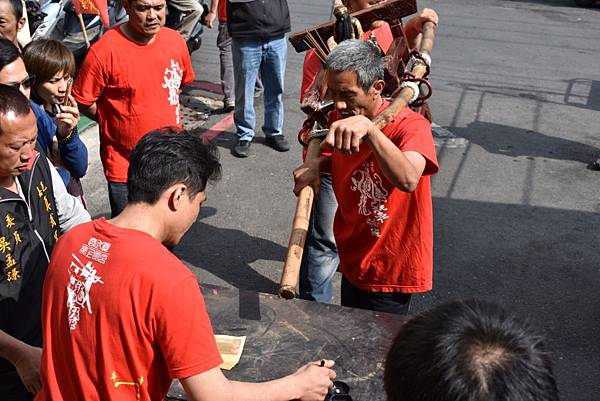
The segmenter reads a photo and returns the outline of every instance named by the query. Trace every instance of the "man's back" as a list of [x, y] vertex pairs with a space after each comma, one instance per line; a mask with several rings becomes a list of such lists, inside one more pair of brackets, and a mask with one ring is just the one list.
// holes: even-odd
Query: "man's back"
[[172, 378], [188, 377], [218, 366], [221, 361], [195, 276], [159, 242], [148, 234], [141, 231], [119, 228], [101, 219], [78, 227], [63, 237], [56, 246], [46, 278], [42, 311], [44, 330], [44, 352], [42, 360], [42, 374], [47, 380], [37, 400], [113, 399], [163, 399]]

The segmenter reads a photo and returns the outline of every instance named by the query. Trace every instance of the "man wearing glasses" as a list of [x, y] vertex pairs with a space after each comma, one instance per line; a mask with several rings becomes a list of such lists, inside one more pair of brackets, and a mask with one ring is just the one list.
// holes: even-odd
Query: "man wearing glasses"
[[[87, 167], [88, 154], [86, 146], [80, 139], [76, 128], [79, 121], [79, 113], [77, 107], [61, 106], [61, 112], [56, 115], [57, 125], [42, 107], [31, 101], [31, 106], [35, 115], [38, 131], [37, 141], [44, 152], [49, 156], [53, 139], [56, 135], [61, 160], [65, 168], [70, 171], [86, 171]], [[28, 74], [20, 52], [14, 44], [6, 39], [0, 37], [0, 84], [11, 86], [21, 91], [29, 99], [31, 88], [35, 82], [35, 77]]]

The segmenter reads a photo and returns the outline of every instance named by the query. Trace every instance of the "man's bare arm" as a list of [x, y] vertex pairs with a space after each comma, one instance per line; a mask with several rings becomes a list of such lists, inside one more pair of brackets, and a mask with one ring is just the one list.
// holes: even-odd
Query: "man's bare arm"
[[79, 109], [81, 113], [85, 115], [91, 119], [95, 121], [97, 121], [97, 106], [96, 102], [93, 103], [89, 105], [86, 105], [79, 103]]
[[314, 401], [322, 401], [325, 397], [335, 375], [334, 371], [330, 369], [334, 365], [333, 361], [326, 361], [324, 368], [320, 366], [316, 362], [305, 365], [293, 374], [276, 380], [259, 383], [251, 383], [230, 381], [226, 378], [218, 367], [197, 375], [180, 380], [190, 400], [195, 401], [286, 401], [291, 400]]
[[31, 346], [11, 336], [0, 329], [0, 356], [14, 365], [20, 377], [26, 388], [30, 393], [35, 394], [41, 389], [40, 373], [40, 369], [42, 349], [38, 347]]
[[331, 124], [329, 133], [322, 143], [323, 146], [329, 146], [338, 151], [348, 154], [354, 154], [359, 152], [362, 142], [366, 140], [387, 180], [393, 185], [404, 192], [412, 192], [418, 184], [426, 164], [425, 158], [417, 152], [410, 151], [403, 152], [375, 126], [373, 122], [364, 116], [357, 115], [336, 121]]

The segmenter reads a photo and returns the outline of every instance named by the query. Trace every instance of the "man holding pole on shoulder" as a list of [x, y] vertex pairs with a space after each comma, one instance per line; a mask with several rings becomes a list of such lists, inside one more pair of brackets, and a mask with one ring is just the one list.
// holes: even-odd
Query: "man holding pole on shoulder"
[[[335, 110], [330, 114], [330, 129], [322, 144], [332, 148], [331, 167], [333, 187], [338, 203], [334, 224], [334, 233], [340, 259], [340, 269], [342, 273], [342, 305], [402, 314], [409, 311], [411, 294], [428, 291], [432, 288], [433, 238], [432, 203], [429, 176], [437, 172], [438, 166], [429, 121], [406, 107], [383, 128], [371, 121], [388, 107], [389, 103], [382, 98], [381, 93], [385, 86], [383, 62], [378, 49], [369, 41], [347, 40], [338, 45], [326, 59], [327, 86], [333, 98]], [[323, 161], [318, 158], [306, 162], [294, 172], [296, 183], [294, 190], [297, 195], [305, 185], [319, 188], [319, 168]]]
[[[327, 303], [331, 303], [333, 298], [333, 279], [338, 266], [339, 262], [333, 231], [333, 220], [338, 205], [332, 188], [330, 172], [328, 166], [322, 166], [320, 182], [319, 196], [314, 199], [312, 212], [302, 259], [299, 278], [299, 296], [304, 299]], [[322, 67], [322, 62], [312, 48], [306, 53], [303, 69], [303, 76], [301, 90], [301, 103], [314, 86], [318, 85], [318, 92], [324, 94], [326, 90], [326, 82], [318, 80], [317, 76]], [[418, 34], [422, 32], [424, 24], [430, 22], [437, 25], [439, 17], [433, 9], [424, 8], [419, 14], [409, 19], [403, 28], [409, 48], [417, 48], [416, 38]], [[376, 21], [363, 34], [361, 39], [367, 40], [373, 35], [382, 51], [387, 54], [394, 38], [388, 22]], [[352, 12], [363, 10], [378, 2], [373, 0], [346, 0], [342, 3]], [[314, 116], [310, 114], [299, 134], [303, 141], [307, 143], [307, 135], [314, 122]], [[306, 148], [304, 148], [303, 159], [306, 159]]]

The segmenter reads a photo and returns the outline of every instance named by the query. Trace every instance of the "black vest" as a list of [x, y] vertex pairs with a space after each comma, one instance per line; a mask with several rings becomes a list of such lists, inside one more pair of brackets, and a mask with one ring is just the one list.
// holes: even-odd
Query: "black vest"
[[[49, 262], [49, 258], [60, 231], [49, 164], [43, 152], [38, 152], [32, 168], [17, 177], [25, 200], [15, 193], [0, 187], [0, 329], [12, 336], [33, 346], [42, 347], [41, 318], [41, 306], [43, 281]], [[16, 372], [12, 364], [0, 357], [0, 395], [9, 386], [13, 389]]]
[[248, 0], [250, 1], [238, 2], [227, 1], [227, 21], [228, 31], [231, 37], [235, 39], [258, 39], [265, 40], [281, 36], [290, 31], [291, 27], [288, 4], [286, 0]]

